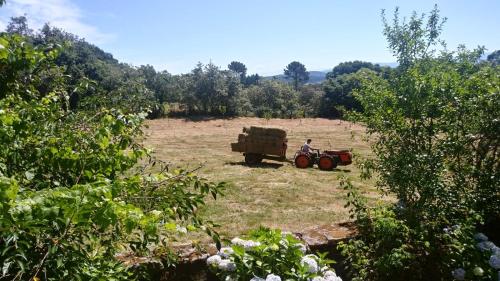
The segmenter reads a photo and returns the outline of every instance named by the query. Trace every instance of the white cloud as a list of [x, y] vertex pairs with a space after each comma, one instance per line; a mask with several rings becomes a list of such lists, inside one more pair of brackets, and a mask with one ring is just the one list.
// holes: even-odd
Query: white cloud
[[[52, 26], [59, 27], [66, 31], [77, 35], [84, 38], [89, 42], [98, 44], [107, 42], [113, 39], [114, 35], [104, 33], [94, 26], [84, 22], [84, 15], [81, 9], [69, 0], [9, 0], [4, 7], [10, 16], [20, 16], [26, 14], [28, 19], [29, 26], [34, 29], [39, 29], [47, 22]], [[4, 23], [0, 23], [0, 26], [5, 25]]]

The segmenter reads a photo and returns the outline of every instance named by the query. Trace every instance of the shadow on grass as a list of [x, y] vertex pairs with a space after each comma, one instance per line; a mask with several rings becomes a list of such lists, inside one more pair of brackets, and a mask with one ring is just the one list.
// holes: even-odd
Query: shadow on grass
[[216, 120], [230, 120], [237, 119], [237, 117], [235, 116], [226, 116], [218, 115], [214, 116], [200, 115], [185, 115], [179, 114], [181, 115], [174, 115], [166, 118], [179, 119], [181, 119], [187, 122], [202, 122]]
[[250, 165], [245, 163], [244, 161], [239, 161], [241, 162], [226, 162], [226, 164], [231, 165], [237, 165], [250, 167], [255, 168], [278, 169], [284, 166], [284, 164], [278, 163], [262, 162], [262, 163]]
[[348, 169], [341, 169], [337, 168], [333, 170], [336, 171], [349, 173], [352, 171]]
[[335, 168], [331, 170], [322, 170], [315, 166], [314, 167], [310, 167], [303, 169], [299, 169], [302, 170], [308, 171], [313, 170], [315, 170], [326, 173], [331, 173], [340, 172], [351, 173], [351, 170], [347, 169], [343, 169]]

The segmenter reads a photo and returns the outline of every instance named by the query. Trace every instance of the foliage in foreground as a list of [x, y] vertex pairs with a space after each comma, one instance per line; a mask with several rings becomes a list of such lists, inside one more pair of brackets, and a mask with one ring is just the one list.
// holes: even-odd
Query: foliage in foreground
[[[0, 36], [0, 84], [2, 88], [0, 101], [0, 280], [130, 280], [138, 276], [115, 259], [116, 253], [130, 253], [137, 256], [153, 257], [157, 253], [168, 252], [170, 239], [182, 225], [192, 228], [202, 227], [212, 234], [210, 223], [205, 226], [196, 214], [196, 209], [203, 204], [207, 195], [217, 196], [223, 187], [204, 181], [188, 171], [169, 171], [165, 165], [151, 169], [157, 162], [149, 157], [149, 151], [136, 142], [141, 135], [141, 127], [145, 114], [126, 114], [114, 109], [101, 109], [92, 113], [70, 111], [67, 77], [53, 62], [61, 49], [54, 45], [41, 45], [34, 47], [21, 36]], [[173, 261], [165, 260], [166, 265]]]
[[[444, 51], [436, 55], [433, 48], [439, 41], [442, 24], [436, 7], [431, 13], [426, 23], [423, 17], [414, 14], [409, 21], [401, 23], [396, 12], [392, 27], [385, 21], [385, 34], [401, 65], [397, 76], [385, 81], [378, 76], [367, 74], [363, 79], [357, 97], [364, 109], [364, 113], [356, 115], [357, 119], [365, 124], [372, 143], [373, 158], [367, 159], [361, 165], [365, 177], [377, 176], [378, 186], [383, 192], [393, 195], [398, 199], [398, 203], [390, 206], [367, 207], [363, 200], [349, 184], [345, 183], [350, 195], [349, 202], [360, 231], [360, 237], [340, 247], [351, 264], [356, 280], [497, 280], [499, 267], [489, 261], [497, 256], [497, 247], [493, 244], [483, 248], [475, 236], [478, 227], [495, 225], [500, 220], [500, 195], [498, 183], [500, 179], [499, 147], [500, 143], [500, 67], [478, 63], [483, 52], [481, 48], [470, 52], [461, 46], [456, 53]], [[498, 239], [499, 233], [491, 232], [492, 237]]]
[[283, 233], [279, 230], [275, 230], [263, 228], [251, 232], [247, 240], [236, 238], [232, 239], [230, 246], [221, 248], [218, 254], [212, 256], [207, 259], [207, 263], [211, 270], [214, 271], [221, 280], [262, 281], [279, 281], [283, 280], [306, 281], [312, 280], [317, 281], [342, 281], [329, 266], [333, 261], [325, 259], [323, 255], [306, 254], [307, 247], [290, 233]]

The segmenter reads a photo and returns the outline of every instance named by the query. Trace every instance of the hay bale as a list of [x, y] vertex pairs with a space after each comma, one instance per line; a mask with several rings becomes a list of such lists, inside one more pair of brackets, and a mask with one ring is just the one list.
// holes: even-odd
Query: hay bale
[[272, 136], [283, 138], [287, 137], [286, 136], [286, 131], [282, 129], [276, 128], [266, 127], [262, 127], [252, 126], [249, 128], [244, 127], [244, 132], [246, 132], [250, 135]]
[[281, 138], [285, 138], [286, 136], [286, 131], [283, 130], [278, 128], [266, 128], [266, 134], [270, 136], [273, 136]]
[[262, 135], [248, 135], [246, 138], [247, 141], [252, 142], [257, 142], [276, 143], [281, 143], [285, 142], [286, 138], [284, 138], [276, 136]]
[[238, 143], [231, 144], [233, 152], [234, 151], [252, 153], [274, 155], [279, 156], [283, 156], [284, 150], [283, 148], [287, 141], [286, 137], [286, 133], [283, 129], [276, 128], [252, 126], [250, 127], [243, 127], [243, 133], [238, 135]]
[[265, 151], [265, 154], [271, 155], [282, 156], [283, 152], [283, 147], [266, 147], [264, 151]]
[[248, 145], [247, 143], [245, 151], [249, 153], [265, 154], [264, 148], [262, 146], [254, 144]]
[[243, 143], [245, 143], [247, 136], [244, 134], [239, 134], [238, 137], [238, 142]]
[[231, 147], [232, 151], [239, 152], [245, 152], [245, 145], [242, 143], [231, 143]]

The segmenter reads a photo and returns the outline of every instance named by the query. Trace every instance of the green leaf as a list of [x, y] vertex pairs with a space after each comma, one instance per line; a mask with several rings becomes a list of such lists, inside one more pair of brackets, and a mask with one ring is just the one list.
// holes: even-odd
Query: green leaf
[[2, 276], [6, 276], [6, 275], [8, 272], [10, 267], [13, 262], [11, 261], [7, 262], [4, 262], [3, 266], [2, 267]]

